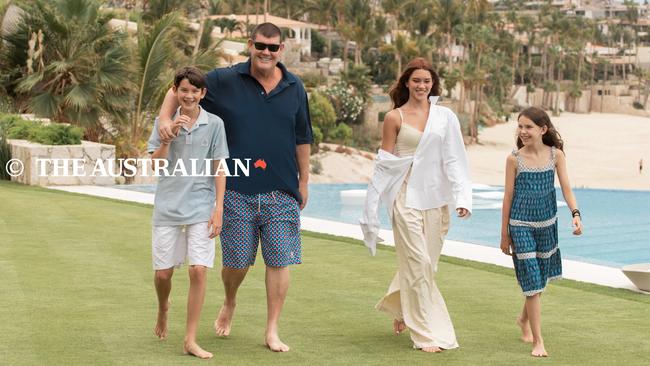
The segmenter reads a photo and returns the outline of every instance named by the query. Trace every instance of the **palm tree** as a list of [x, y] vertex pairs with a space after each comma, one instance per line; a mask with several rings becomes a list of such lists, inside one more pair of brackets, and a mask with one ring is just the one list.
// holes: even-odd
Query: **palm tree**
[[412, 1], [413, 0], [405, 0], [407, 1], [399, 0], [383, 0], [381, 3], [383, 11], [391, 15], [393, 19], [391, 23], [393, 36], [396, 36], [400, 27], [400, 17], [402, 16], [401, 12], [403, 7], [405, 3]]
[[[626, 6], [627, 10], [624, 16], [624, 18], [627, 22], [632, 28], [632, 43], [634, 48], [635, 56], [635, 69], [639, 67], [639, 63], [638, 52], [639, 54], [638, 45], [638, 26], [639, 18], [638, 5], [634, 1], [628, 0], [624, 0], [624, 5]], [[624, 78], [626, 82], [628, 80]]]
[[299, 19], [306, 11], [303, 0], [276, 0], [273, 2], [274, 10], [278, 13], [286, 14], [286, 18], [293, 19]]
[[29, 109], [38, 115], [51, 118], [57, 121], [75, 123], [85, 128], [85, 138], [96, 142], [107, 131], [101, 120], [105, 118], [114, 123], [125, 119], [128, 102], [128, 91], [130, 86], [128, 52], [125, 46], [125, 35], [110, 30], [107, 18], [101, 15], [98, 2], [93, 0], [61, 0], [51, 1], [37, 0], [29, 4], [21, 2], [22, 19], [9, 34], [2, 35], [5, 42], [3, 49], [3, 70], [10, 70], [14, 78], [8, 81], [15, 91], [29, 98]]
[[201, 0], [200, 3], [199, 27], [199, 30], [198, 30], [194, 49], [193, 54], [195, 54], [198, 52], [202, 39], [204, 35], [204, 29], [207, 28], [211, 31], [212, 29], [211, 22], [207, 19], [208, 11], [209, 13], [210, 4], [208, 0]]
[[452, 49], [454, 44], [453, 32], [455, 27], [463, 22], [463, 2], [456, 0], [436, 0], [434, 4], [435, 10], [433, 16], [438, 31], [443, 33], [445, 38], [445, 42], [443, 46], [447, 51], [448, 70], [451, 71], [453, 67]]
[[410, 33], [411, 37], [428, 36], [432, 25], [435, 12], [434, 7], [434, 0], [419, 0], [415, 1], [404, 1], [402, 7], [402, 18], [408, 20], [403, 23], [409, 33]]
[[232, 32], [236, 30], [242, 30], [242, 23], [233, 18], [227, 17], [222, 17], [215, 20], [214, 24], [222, 29], [222, 31], [225, 30], [226, 35], [228, 38], [232, 36]]
[[416, 56], [419, 52], [416, 43], [412, 41], [407, 39], [404, 35], [398, 34], [395, 40], [392, 44], [386, 44], [381, 47], [380, 51], [394, 54], [395, 64], [395, 77], [398, 78], [402, 71], [402, 64], [405, 59], [409, 59]]
[[375, 19], [371, 9], [369, 0], [348, 0], [346, 3], [346, 17], [349, 21], [347, 31], [346, 33], [350, 40], [354, 41], [356, 45], [355, 50], [355, 65], [362, 65], [361, 52], [364, 46], [369, 42], [369, 38], [374, 32], [374, 23]]
[[[316, 22], [325, 25], [327, 34], [329, 33], [334, 23], [336, 7], [336, 2], [329, 0], [308, 0], [305, 9], [309, 14], [310, 21]], [[332, 56], [332, 38], [329, 34], [326, 36], [327, 40], [327, 54], [330, 59]]]
[[144, 141], [149, 130], [152, 125], [153, 118], [165, 94], [170, 87], [174, 71], [178, 67], [186, 65], [193, 65], [203, 70], [209, 70], [215, 67], [221, 53], [216, 51], [217, 43], [207, 40], [204, 35], [197, 51], [187, 55], [174, 46], [174, 40], [182, 24], [180, 13], [173, 12], [165, 15], [150, 27], [141, 22], [138, 27], [137, 42], [133, 51], [136, 68], [135, 74], [136, 86], [133, 97], [134, 103], [129, 114], [129, 122], [121, 132], [118, 141], [120, 151], [127, 156], [139, 156], [144, 147]]
[[200, 2], [194, 1], [190, 2], [185, 0], [148, 0], [143, 3], [142, 19], [149, 23], [153, 23], [155, 21], [160, 19], [167, 14], [176, 11], [182, 11], [187, 14], [193, 10], [200, 4]]

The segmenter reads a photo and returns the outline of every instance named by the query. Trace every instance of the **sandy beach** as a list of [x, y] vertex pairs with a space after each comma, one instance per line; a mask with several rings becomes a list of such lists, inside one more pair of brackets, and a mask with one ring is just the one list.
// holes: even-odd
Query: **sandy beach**
[[[560, 116], [551, 118], [564, 139], [568, 165], [568, 169], [571, 185], [578, 188], [592, 188], [650, 190], [650, 118], [616, 114], [582, 114], [564, 113]], [[480, 130], [479, 143], [467, 147], [473, 182], [494, 185], [503, 185], [505, 162], [507, 156], [515, 146], [514, 138], [516, 123], [513, 118], [511, 122]], [[313, 175], [311, 181], [315, 183], [365, 183], [371, 178], [373, 166], [371, 154], [350, 150], [349, 153], [337, 153], [333, 151], [322, 152], [316, 155], [323, 167], [323, 174]], [[639, 175], [638, 164], [642, 157], [644, 162], [644, 172]]]

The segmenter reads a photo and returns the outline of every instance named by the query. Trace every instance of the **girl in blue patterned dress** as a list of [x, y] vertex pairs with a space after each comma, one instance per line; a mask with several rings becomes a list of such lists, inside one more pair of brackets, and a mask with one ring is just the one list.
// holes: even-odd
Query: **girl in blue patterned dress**
[[563, 195], [573, 217], [574, 235], [580, 235], [582, 231], [581, 219], [576, 200], [569, 184], [562, 140], [546, 112], [539, 108], [529, 107], [521, 112], [518, 117], [517, 138], [517, 149], [507, 158], [505, 189], [502, 214], [501, 249], [505, 254], [512, 256], [517, 279], [526, 298], [522, 312], [517, 321], [522, 331], [522, 341], [533, 343], [532, 355], [538, 357], [547, 357], [541, 333], [541, 309], [540, 296], [549, 280], [560, 278], [562, 273], [560, 252], [558, 246], [557, 221], [557, 211], [554, 181], [556, 171]]

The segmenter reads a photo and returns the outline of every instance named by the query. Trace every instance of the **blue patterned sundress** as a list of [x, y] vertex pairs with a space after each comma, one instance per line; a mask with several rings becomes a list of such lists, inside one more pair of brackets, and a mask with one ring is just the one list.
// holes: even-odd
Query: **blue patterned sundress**
[[562, 272], [561, 258], [558, 246], [557, 211], [556, 196], [554, 184], [555, 168], [555, 147], [551, 147], [551, 156], [547, 165], [540, 168], [530, 168], [526, 166], [517, 151], [512, 151], [518, 163], [509, 222], [509, 231], [514, 247], [513, 260], [517, 279], [525, 296], [532, 296], [543, 291], [548, 281], [561, 278]]

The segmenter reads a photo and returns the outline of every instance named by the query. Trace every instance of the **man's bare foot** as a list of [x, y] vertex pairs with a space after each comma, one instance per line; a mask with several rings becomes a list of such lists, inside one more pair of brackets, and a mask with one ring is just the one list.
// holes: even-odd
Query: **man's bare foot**
[[405, 321], [401, 320], [394, 319], [393, 326], [393, 330], [396, 335], [398, 335], [406, 329]]
[[220, 310], [217, 318], [214, 323], [214, 327], [216, 335], [224, 337], [229, 336], [231, 329], [232, 319], [234, 314], [235, 306], [233, 305], [228, 305], [224, 304]]
[[420, 349], [424, 352], [431, 353], [438, 353], [442, 352], [442, 349], [436, 346], [432, 346], [434, 347], [424, 347]]
[[157, 322], [154, 329], [155, 334], [160, 340], [164, 340], [168, 334], [167, 317], [169, 306], [169, 302], [166, 309], [159, 309], [157, 316]]
[[183, 347], [183, 353], [187, 355], [192, 355], [202, 359], [209, 359], [213, 357], [213, 354], [202, 349], [199, 345], [194, 342], [188, 342], [190, 343], [185, 343]]
[[521, 329], [522, 333], [521, 340], [524, 342], [529, 343], [533, 343], [533, 337], [531, 328], [529, 322], [523, 322], [521, 318], [522, 317], [517, 317], [517, 324]]
[[268, 335], [267, 333], [266, 340], [266, 344], [269, 349], [275, 352], [288, 352], [290, 349], [290, 347], [282, 342], [277, 335]]
[[531, 353], [532, 356], [537, 357], [547, 357], [548, 355], [545, 349], [543, 342], [538, 342], [534, 344], [533, 349]]

